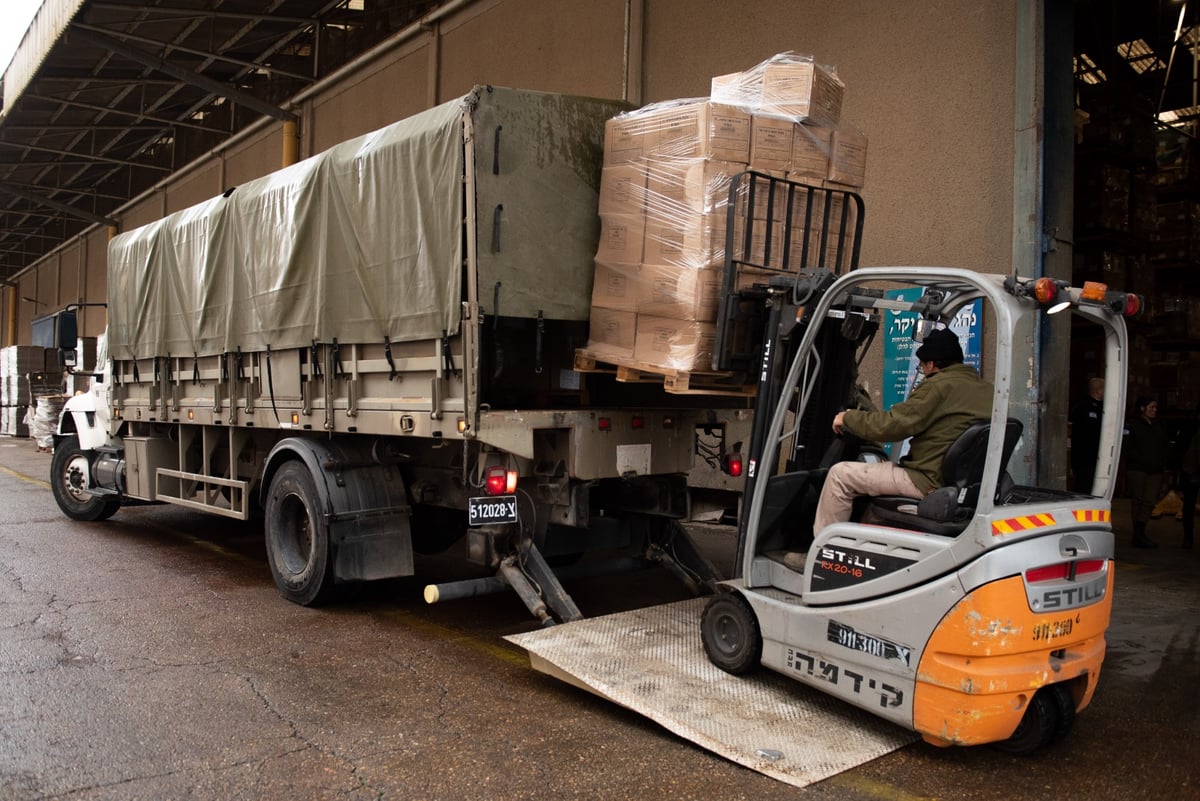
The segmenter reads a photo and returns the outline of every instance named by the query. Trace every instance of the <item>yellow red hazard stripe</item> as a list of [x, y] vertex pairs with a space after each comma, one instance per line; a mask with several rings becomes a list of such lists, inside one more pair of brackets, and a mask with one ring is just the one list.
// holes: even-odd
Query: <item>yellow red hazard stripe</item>
[[1100, 509], [1086, 509], [1082, 510], [1073, 510], [1074, 519], [1078, 522], [1095, 522], [1108, 523], [1111, 519], [1111, 514], [1110, 510]]
[[992, 532], [994, 536], [998, 535], [1016, 533], [1048, 526], [1057, 525], [1053, 514], [1046, 513], [1017, 517], [992, 522]]

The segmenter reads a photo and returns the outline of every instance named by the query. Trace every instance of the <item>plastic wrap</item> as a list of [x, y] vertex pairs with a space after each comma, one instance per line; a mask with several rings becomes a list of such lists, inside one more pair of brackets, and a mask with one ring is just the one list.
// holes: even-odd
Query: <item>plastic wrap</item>
[[43, 395], [37, 397], [35, 405], [30, 406], [28, 415], [26, 420], [31, 437], [35, 439], [37, 447], [41, 450], [48, 451], [53, 449], [53, 439], [62, 411], [67, 399], [66, 395]]
[[[605, 131], [605, 161], [600, 190], [601, 235], [596, 257], [589, 350], [608, 358], [674, 370], [709, 370], [727, 248], [732, 241], [737, 261], [767, 268], [759, 274], [752, 267], [739, 271], [739, 280], [764, 280], [769, 271], [819, 266], [834, 267], [842, 225], [840, 204], [825, 205], [826, 192], [813, 196], [813, 209], [805, 192], [756, 192], [751, 206], [747, 169], [822, 188], [828, 181], [860, 186], [865, 164], [865, 138], [855, 130], [840, 138], [837, 126], [844, 88], [832, 69], [815, 65], [810, 57], [784, 52], [747, 71], [713, 79], [713, 97], [664, 101], [622, 114], [608, 121]], [[734, 208], [730, 214], [731, 188], [737, 180]], [[823, 246], [819, 236], [823, 227], [830, 233]]]
[[775, 55], [748, 70], [714, 77], [711, 82], [711, 99], [716, 102], [745, 107], [755, 112], [835, 127], [840, 121], [844, 87], [834, 68], [816, 64], [811, 56], [788, 51]]
[[463, 116], [468, 98], [459, 98], [370, 134], [343, 143], [305, 161], [237, 187], [234, 191], [115, 238], [109, 246], [109, 346], [115, 358], [144, 358], [174, 354], [215, 354], [310, 345], [314, 341], [402, 341], [436, 337], [458, 330], [462, 255]]

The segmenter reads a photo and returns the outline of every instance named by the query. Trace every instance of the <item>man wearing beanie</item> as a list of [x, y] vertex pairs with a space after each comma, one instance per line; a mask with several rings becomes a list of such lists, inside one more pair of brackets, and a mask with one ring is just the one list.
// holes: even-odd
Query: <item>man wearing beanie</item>
[[885, 412], [850, 410], [839, 412], [833, 420], [833, 430], [839, 434], [847, 432], [867, 441], [892, 442], [912, 437], [908, 454], [897, 463], [838, 462], [830, 468], [821, 491], [814, 524], [814, 534], [833, 522], [849, 520], [854, 499], [859, 496], [896, 495], [920, 498], [942, 485], [941, 467], [945, 453], [957, 438], [974, 422], [990, 419], [994, 390], [991, 384], [982, 380], [975, 369], [963, 363], [963, 352], [956, 335], [948, 329], [939, 329], [928, 334], [916, 352], [924, 378], [911, 392], [908, 398]]

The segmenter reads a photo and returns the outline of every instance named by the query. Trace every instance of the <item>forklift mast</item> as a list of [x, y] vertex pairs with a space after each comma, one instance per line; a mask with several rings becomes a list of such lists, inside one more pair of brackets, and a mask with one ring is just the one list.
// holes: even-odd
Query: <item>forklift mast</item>
[[[814, 322], [809, 309], [841, 273], [858, 268], [865, 208], [861, 197], [852, 191], [813, 186], [750, 170], [735, 176], [730, 189], [723, 282], [714, 353], [714, 370], [740, 370], [757, 378], [754, 421], [748, 446], [745, 498], [751, 498], [781, 377], [781, 365], [790, 364], [803, 331]], [[809, 399], [812, 413], [795, 422], [800, 429], [786, 460], [800, 469], [815, 468], [832, 443], [833, 434], [823, 422], [849, 403], [857, 383], [858, 345], [875, 332], [873, 327], [862, 336], [845, 337], [845, 331], [823, 330], [817, 350], [826, 366], [821, 397]], [[739, 549], [735, 565], [742, 565], [746, 518], [744, 513], [739, 521]], [[846, 317], [847, 326], [863, 322], [862, 317]]]

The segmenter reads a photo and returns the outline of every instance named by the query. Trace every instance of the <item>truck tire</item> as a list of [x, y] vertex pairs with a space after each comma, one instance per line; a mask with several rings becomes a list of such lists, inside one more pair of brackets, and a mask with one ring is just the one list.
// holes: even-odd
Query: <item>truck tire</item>
[[54, 449], [51, 466], [51, 484], [54, 497], [62, 512], [74, 520], [92, 522], [104, 520], [112, 516], [121, 506], [118, 498], [91, 495], [87, 490], [87, 477], [90, 473], [90, 462], [87, 454], [81, 449], [77, 435], [71, 435], [58, 442]]
[[273, 478], [265, 509], [266, 515], [264, 527], [267, 554], [274, 580], [281, 594], [290, 601], [305, 606], [315, 605], [329, 598], [334, 584], [328, 527], [322, 511], [313, 477], [303, 462], [289, 461], [280, 467]]
[[708, 601], [704, 609], [701, 620], [701, 632], [704, 649], [711, 662], [721, 669], [734, 675], [744, 675], [756, 669], [760, 663], [763, 643], [758, 622], [750, 605], [741, 595], [734, 592], [720, 592]]

